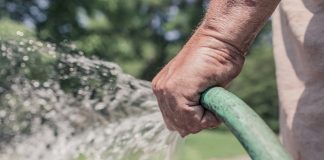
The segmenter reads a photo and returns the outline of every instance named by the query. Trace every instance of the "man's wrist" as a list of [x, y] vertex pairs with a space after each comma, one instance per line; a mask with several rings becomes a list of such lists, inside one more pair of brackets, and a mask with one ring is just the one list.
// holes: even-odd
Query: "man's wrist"
[[205, 17], [200, 27], [199, 27], [203, 32], [203, 33], [216, 39], [224, 42], [228, 44], [237, 49], [240, 53], [244, 55], [248, 50], [254, 39], [276, 7], [280, 0], [270, 0], [272, 1], [264, 0], [249, 0], [245, 1], [235, 0], [211, 0]]
[[200, 44], [200, 46], [210, 48], [219, 50], [223, 52], [233, 54], [233, 56], [237, 55], [244, 56], [245, 54], [244, 50], [238, 46], [236, 45], [236, 41], [234, 40], [229, 39], [221, 33], [220, 33], [213, 29], [205, 26], [206, 24], [203, 22], [198, 28], [196, 31], [195, 36], [201, 37], [199, 38], [202, 39], [203, 44]]

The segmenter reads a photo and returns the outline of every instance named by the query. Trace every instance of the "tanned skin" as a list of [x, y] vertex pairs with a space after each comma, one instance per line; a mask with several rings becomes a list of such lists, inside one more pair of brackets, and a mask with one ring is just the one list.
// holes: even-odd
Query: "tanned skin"
[[234, 78], [239, 74], [244, 63], [244, 56], [257, 34], [274, 11], [280, 0], [211, 0], [205, 17], [200, 25], [189, 40], [182, 49], [155, 77], [152, 82], [152, 87], [157, 100], [166, 125], [171, 130], [177, 131], [183, 137], [189, 134], [197, 133], [203, 129], [217, 127], [221, 122], [209, 111], [204, 109], [199, 103], [200, 95], [206, 89], [213, 86], [225, 86]]

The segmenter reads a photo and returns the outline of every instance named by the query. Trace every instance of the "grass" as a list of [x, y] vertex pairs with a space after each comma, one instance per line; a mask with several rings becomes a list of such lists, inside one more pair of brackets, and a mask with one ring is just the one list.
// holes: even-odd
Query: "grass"
[[180, 160], [208, 160], [212, 159], [232, 157], [236, 156], [245, 155], [246, 153], [241, 145], [232, 134], [228, 131], [216, 131], [208, 130], [199, 133], [195, 135], [191, 135], [186, 138], [185, 139], [182, 144], [179, 145], [176, 153], [176, 157], [173, 159]]

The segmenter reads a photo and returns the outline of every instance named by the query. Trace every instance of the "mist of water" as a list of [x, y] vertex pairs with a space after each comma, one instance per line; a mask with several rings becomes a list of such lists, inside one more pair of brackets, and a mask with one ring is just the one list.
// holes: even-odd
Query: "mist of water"
[[149, 82], [136, 79], [131, 76], [124, 74], [118, 65], [93, 58], [87, 58], [79, 51], [70, 46], [57, 46], [53, 44], [41, 42], [34, 39], [18, 39], [6, 40], [0, 39], [0, 160], [72, 160], [76, 159], [107, 160], [137, 159], [141, 160], [150, 159], [166, 159], [170, 157], [178, 138], [176, 134], [169, 132], [165, 127], [157, 106], [157, 103], [151, 91]]

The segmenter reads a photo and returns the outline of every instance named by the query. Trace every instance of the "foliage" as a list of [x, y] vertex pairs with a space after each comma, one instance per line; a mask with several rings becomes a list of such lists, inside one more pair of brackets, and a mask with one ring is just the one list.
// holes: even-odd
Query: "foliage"
[[3, 17], [10, 17], [19, 21], [30, 22], [36, 27], [37, 35], [40, 39], [56, 42], [60, 42], [64, 40], [72, 41], [89, 56], [95, 55], [102, 59], [117, 62], [127, 72], [145, 79], [151, 79], [160, 68], [177, 52], [199, 22], [203, 14], [203, 1], [199, 0], [168, 0], [164, 1], [148, 0], [128, 1], [130, 0], [96, 0], [92, 1], [84, 0], [73, 0], [69, 1], [63, 0], [45, 0], [41, 1], [37, 0], [5, 0], [0, 8], [3, 9]]
[[173, 159], [180, 160], [201, 160], [224, 159], [230, 158], [239, 156], [246, 155], [246, 153], [241, 145], [235, 137], [228, 131], [212, 131], [204, 131], [198, 134], [188, 136], [183, 142], [178, 145], [176, 153], [176, 157]]

